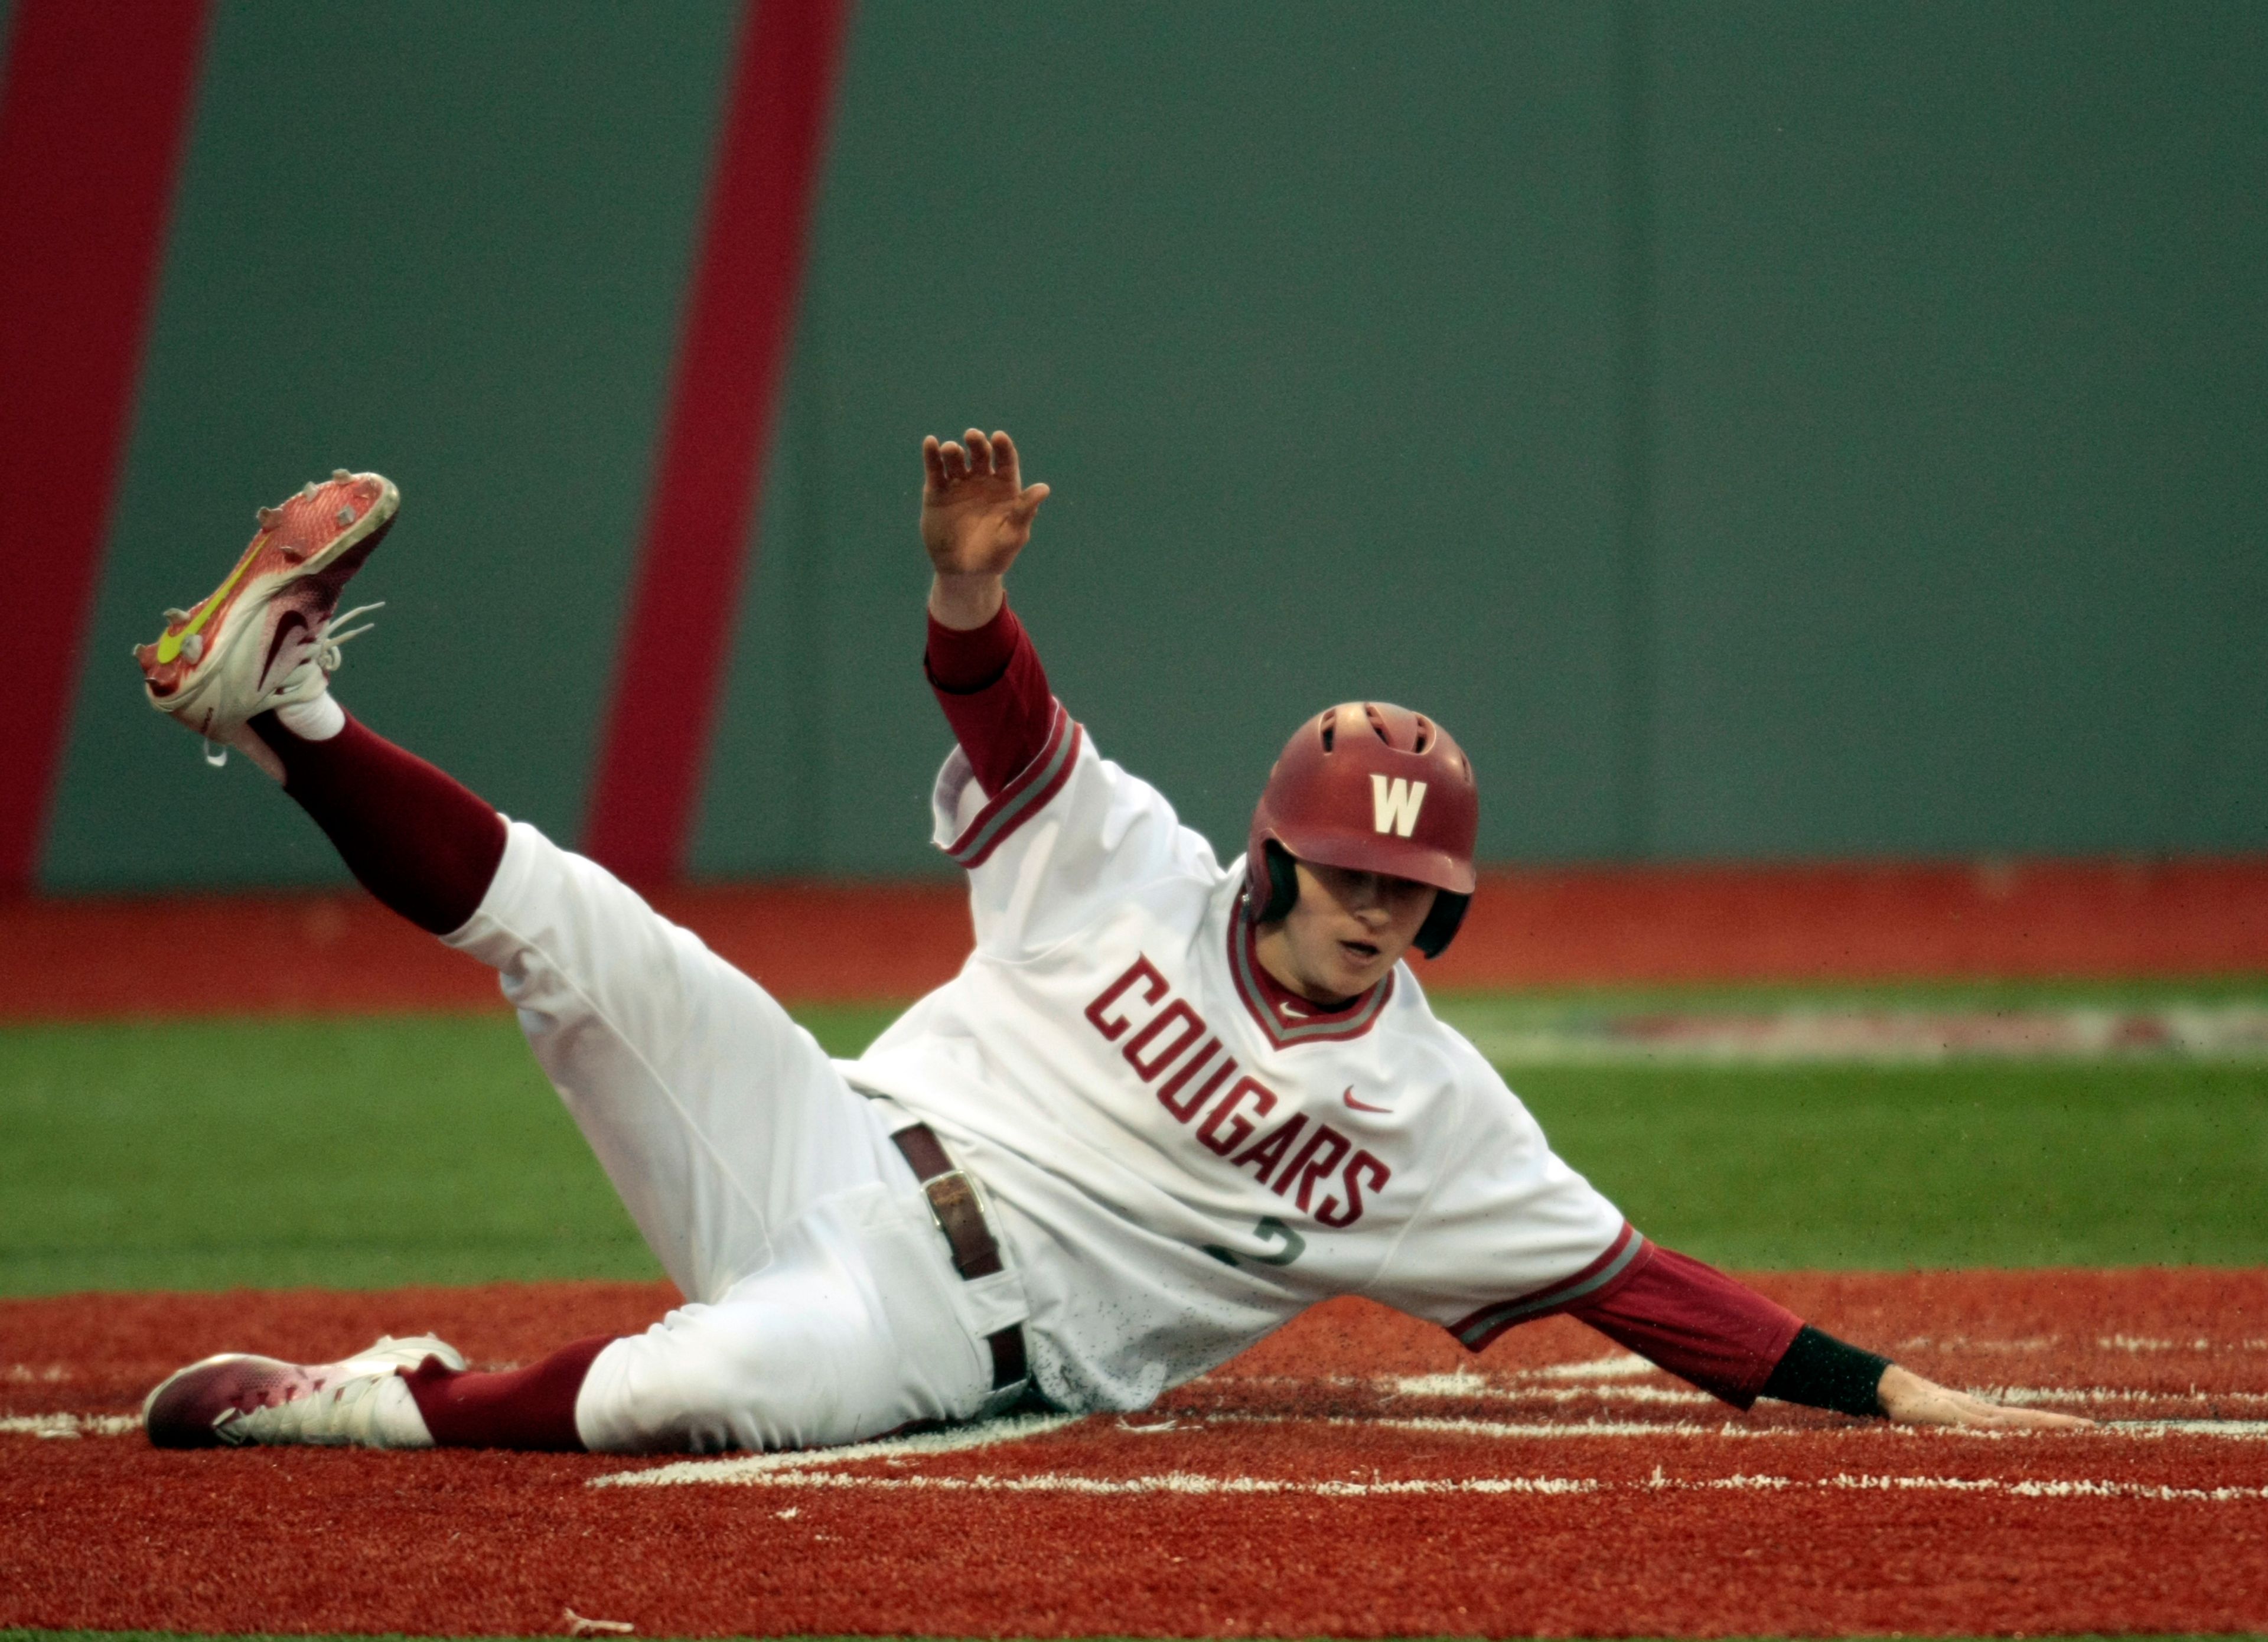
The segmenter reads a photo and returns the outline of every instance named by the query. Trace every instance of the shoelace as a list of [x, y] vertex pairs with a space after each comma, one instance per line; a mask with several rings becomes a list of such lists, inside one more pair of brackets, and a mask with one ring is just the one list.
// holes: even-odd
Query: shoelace
[[375, 622], [367, 622], [342, 632], [332, 632], [336, 626], [386, 607], [385, 601], [381, 600], [357, 607], [328, 618], [318, 630], [315, 637], [319, 649], [316, 658], [317, 665], [327, 675], [336, 672], [342, 662], [340, 647], [350, 639], [373, 630]]
[[[374, 621], [341, 631], [335, 630], [341, 625], [386, 607], [382, 600], [333, 615], [315, 628], [299, 647], [297, 659], [285, 674], [284, 688], [311, 661], [327, 678], [336, 672], [342, 663], [342, 645], [374, 628]], [[215, 769], [225, 767], [228, 760], [229, 747], [206, 737], [202, 740], [204, 762]]]

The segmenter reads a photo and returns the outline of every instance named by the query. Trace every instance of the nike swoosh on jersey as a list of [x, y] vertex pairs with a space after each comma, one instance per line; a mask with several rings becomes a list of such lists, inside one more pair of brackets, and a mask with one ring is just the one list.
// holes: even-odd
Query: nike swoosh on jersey
[[1351, 1086], [1348, 1086], [1343, 1097], [1346, 1106], [1354, 1110], [1383, 1115], [1391, 1115], [1392, 1108], [1370, 1104], [1356, 1099]]

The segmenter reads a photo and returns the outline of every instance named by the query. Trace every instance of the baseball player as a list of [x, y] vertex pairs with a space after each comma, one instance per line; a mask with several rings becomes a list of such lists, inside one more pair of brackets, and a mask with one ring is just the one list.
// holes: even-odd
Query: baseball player
[[395, 518], [397, 491], [379, 475], [339, 473], [272, 510], [222, 586], [137, 652], [151, 702], [206, 737], [210, 757], [238, 748], [283, 784], [386, 905], [496, 969], [532, 1048], [684, 1302], [640, 1336], [580, 1340], [516, 1371], [478, 1373], [437, 1338], [386, 1339], [345, 1361], [309, 1366], [231, 1354], [185, 1367], [151, 1393], [144, 1421], [158, 1445], [305, 1443], [686, 1452], [814, 1447], [1026, 1407], [1130, 1411], [1230, 1358], [1324, 1298], [1359, 1293], [1440, 1325], [1476, 1351], [1519, 1322], [1563, 1312], [1740, 1408], [1760, 1395], [1909, 1421], [2013, 1429], [2085, 1422], [1979, 1402], [1830, 1338], [1753, 1291], [1646, 1238], [1551, 1150], [1532, 1116], [1469, 1042], [1432, 1016], [1406, 956], [1446, 949], [1476, 888], [1476, 780], [1457, 742], [1422, 713], [1364, 701], [1328, 708], [1294, 733], [1264, 784], [1244, 857], [1224, 866], [1155, 789], [1105, 759], [1054, 696], [1002, 586], [1048, 490], [1022, 482], [1012, 441], [971, 429], [960, 442], [925, 441], [921, 534], [932, 564], [925, 671], [957, 740], [931, 792], [935, 841], [968, 873], [976, 944], [963, 968], [851, 1061], [831, 1061], [767, 994], [612, 877], [348, 717], [328, 688], [351, 620], [340, 593]]

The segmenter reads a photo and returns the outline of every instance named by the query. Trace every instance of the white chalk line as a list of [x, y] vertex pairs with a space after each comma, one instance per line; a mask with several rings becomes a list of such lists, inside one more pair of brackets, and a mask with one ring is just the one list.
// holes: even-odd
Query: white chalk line
[[[1562, 1421], [1515, 1421], [1445, 1417], [1388, 1417], [1372, 1419], [1335, 1417], [1314, 1423], [1440, 1434], [1503, 1439], [1637, 1438], [1674, 1436], [1717, 1436], [1737, 1439], [1797, 1435], [1799, 1428], [1778, 1428], [1742, 1425], [1729, 1422], [1708, 1423], [1687, 1420], [1646, 1422], [1600, 1419]], [[1270, 1423], [1300, 1423], [1292, 1417], [1256, 1417], [1229, 1416], [1222, 1417]], [[1852, 1430], [1864, 1431], [1872, 1427], [1853, 1425]]]
[[1839, 1489], [1894, 1491], [1915, 1490], [1970, 1492], [2000, 1492], [2013, 1497], [2038, 1498], [2111, 1498], [2161, 1501], [2229, 1502], [2268, 1499], [2268, 1487], [2228, 1485], [2206, 1488], [2184, 1488], [2110, 1480], [2060, 1479], [2006, 1480], [1840, 1474], [1817, 1485]]
[[1667, 1477], [1658, 1466], [1653, 1477], [1639, 1486], [1650, 1490], [1688, 1488], [1776, 1491], [1791, 1489], [1897, 1491], [1995, 1492], [2028, 1498], [2111, 1498], [2169, 1502], [2226, 1503], [2268, 1498], [2268, 1488], [2243, 1485], [2186, 1488], [2126, 1482], [2082, 1479], [2005, 1479], [1839, 1473], [1825, 1479], [1802, 1480], [1771, 1475], [1742, 1475], [1698, 1481]]
[[657, 1486], [682, 1482], [729, 1483], [751, 1481], [767, 1475], [873, 1460], [897, 1462], [937, 1454], [969, 1451], [1029, 1440], [1077, 1423], [1084, 1416], [1061, 1414], [1023, 1416], [836, 1447], [726, 1456], [716, 1459], [681, 1461], [653, 1469], [615, 1473], [592, 1479], [593, 1486], [622, 1485]]
[[[2116, 1334], [2094, 1337], [2093, 1349], [2136, 1354], [2176, 1352], [2254, 1354], [2268, 1351], [2268, 1337], [2217, 1340], [2205, 1336], [2182, 1339]], [[2087, 1349], [2087, 1341], [2068, 1341], [2059, 1334], [2011, 1339], [1975, 1338], [1960, 1335], [1936, 1336], [1918, 1334], [1895, 1343], [1898, 1351], [1932, 1349], [1948, 1351], [1987, 1352], [2031, 1352]]]
[[139, 1415], [86, 1415], [70, 1413], [48, 1413], [36, 1415], [0, 1417], [0, 1435], [19, 1435], [42, 1439], [74, 1439], [86, 1436], [119, 1437], [140, 1431], [142, 1423]]
[[2146, 1404], [2202, 1402], [2234, 1405], [2268, 1406], [2268, 1393], [2207, 1389], [2193, 1386], [2183, 1390], [2144, 1390], [2107, 1388], [2033, 1388], [2006, 1386], [1970, 1387], [1970, 1395], [2017, 1406], [2058, 1403], [2098, 1403]]
[[[2024, 1431], [1995, 1431], [1854, 1421], [1830, 1427], [1729, 1421], [1581, 1419], [1564, 1420], [1494, 1419], [1456, 1416], [1310, 1416], [1221, 1410], [1193, 1417], [1192, 1424], [1302, 1425], [1380, 1429], [1513, 1440], [1630, 1439], [1670, 1436], [1756, 1440], [1813, 1436], [1825, 1431], [1837, 1437], [1997, 1440], [2028, 1439], [2036, 1433]], [[2204, 1434], [2245, 1440], [2268, 1440], [2268, 1421], [2163, 1417], [2102, 1421], [2102, 1425], [2126, 1435]], [[2209, 1400], [2202, 1395], [2171, 1396], [2166, 1400], [2183, 1402]]]
[[1497, 1381], [1468, 1373], [1396, 1377], [1377, 1381], [1377, 1388], [1392, 1395], [1441, 1399], [1458, 1398], [1563, 1404], [1587, 1400], [1674, 1405], [1704, 1405], [1715, 1401], [1704, 1392], [1683, 1388], [1601, 1382], [1606, 1379], [1580, 1384], [1542, 1386], [1519, 1380]]
[[2236, 1440], [2268, 1440], [2268, 1421], [2252, 1421], [2198, 1418], [2108, 1420], [2099, 1424], [2121, 1435], [2152, 1437], [2195, 1434]]
[[[1516, 1377], [1558, 1381], [1590, 1381], [1631, 1379], [1660, 1372], [1653, 1362], [1633, 1352], [1620, 1352], [1593, 1359], [1550, 1366], [1516, 1373]], [[1440, 1378], [1481, 1378], [1464, 1370], [1460, 1374]]]
[[[1639, 1422], [1602, 1419], [1569, 1421], [1510, 1421], [1447, 1417], [1323, 1417], [1251, 1414], [1222, 1414], [1207, 1417], [1212, 1424], [1307, 1424], [1506, 1440], [1646, 1439], [1670, 1436], [1742, 1440], [1804, 1439], [1821, 1435], [1874, 1440], [1999, 1441], [2028, 1441], [2044, 1434], [2058, 1439], [2070, 1433], [1896, 1425], [1879, 1421], [1856, 1422], [1830, 1427], [1690, 1421]], [[2174, 1434], [2204, 1434], [2241, 1440], [2268, 1440], [2268, 1422], [2193, 1419], [2105, 1421], [2108, 1430], [2124, 1436], [2159, 1437]]]
[[1013, 1476], [875, 1476], [806, 1469], [725, 1474], [729, 1467], [709, 1467], [699, 1476], [671, 1475], [683, 1468], [672, 1466], [652, 1471], [615, 1474], [593, 1479], [591, 1485], [643, 1486], [719, 1484], [826, 1490], [1073, 1494], [1098, 1496], [1154, 1494], [1203, 1495], [1307, 1495], [1329, 1498], [1471, 1494], [1564, 1494], [1597, 1491], [1610, 1485], [1594, 1479], [1542, 1476], [1351, 1482], [1221, 1476], [1180, 1471], [1120, 1478], [1102, 1478], [1067, 1473], [1040, 1473]]
[[[589, 1480], [591, 1486], [755, 1485], [784, 1487], [923, 1489], [1093, 1493], [1304, 1492], [1353, 1498], [1367, 1493], [1570, 1491], [1556, 1485], [1571, 1479], [1537, 1477], [1353, 1484], [1211, 1477], [1182, 1470], [1128, 1479], [1103, 1479], [1049, 1471], [1005, 1478], [848, 1474], [835, 1468], [878, 1460], [902, 1465], [912, 1459], [1020, 1443], [1074, 1425], [1079, 1416], [1027, 1417], [841, 1447], [675, 1462], [655, 1468], [610, 1473]], [[1501, 1440], [1638, 1439], [1689, 1436], [1751, 1440], [1812, 1437], [1817, 1427], [1758, 1427], [1727, 1422], [1519, 1422], [1428, 1417], [1373, 1418], [1218, 1413], [1191, 1422], [1120, 1427], [1143, 1436], [1174, 1431], [1198, 1435], [1211, 1425], [1313, 1425]], [[2132, 1437], [2201, 1434], [2237, 1440], [2268, 1440], [2268, 1421], [2160, 1420], [2111, 1422], [2105, 1430]], [[1867, 1424], [1837, 1430], [1833, 1434], [1920, 1440], [2030, 1440], [2041, 1433]], [[1797, 1486], [1785, 1477], [1775, 1481], [1715, 1481], [1707, 1485]], [[2149, 1498], [2187, 1497], [2160, 1492]]]
[[1744, 1009], [1574, 1010], [1555, 1014], [1447, 1008], [1449, 1017], [1488, 1058], [1501, 1065], [1624, 1064], [1726, 1065], [1832, 1064], [1926, 1065], [1978, 1061], [2119, 1062], [2169, 1060], [2244, 1064], [2268, 1062], [2268, 1004], [2250, 999], [2230, 1001], [2183, 1000], [2122, 1006], [2037, 1004], [1985, 1006], [1870, 1005], [1826, 1000]]
[[1997, 1493], [2022, 1499], [2115, 1498], [2161, 1503], [2238, 1503], [2268, 1499], [2268, 1488], [2237, 1484], [2193, 1488], [2095, 1479], [2006, 1479], [1921, 1476], [1839, 1474], [1822, 1480], [1746, 1473], [1717, 1478], [1671, 1478], [1659, 1471], [1644, 1482], [1619, 1482], [1593, 1477], [1548, 1476], [1357, 1481], [1282, 1479], [1174, 1471], [1112, 1479], [1057, 1472], [1007, 1476], [879, 1476], [809, 1469], [726, 1473], [728, 1468], [709, 1467], [702, 1476], [682, 1475], [681, 1467], [593, 1478], [592, 1485], [647, 1486], [703, 1484], [843, 1491], [1062, 1494], [1096, 1497], [1153, 1495], [1202, 1496], [1294, 1496], [1348, 1499], [1431, 1496], [1570, 1496], [1676, 1490], [1829, 1492], [1857, 1491]]
[[[1716, 1405], [1718, 1400], [1698, 1390], [1638, 1386], [1605, 1385], [1572, 1388], [1492, 1384], [1478, 1381], [1451, 1386], [1452, 1376], [1432, 1376], [1395, 1383], [1388, 1393], [1395, 1397], [1490, 1402], [1542, 1406], [1587, 1403], [1700, 1407]], [[2122, 1404], [2146, 1407], [2169, 1403], [2207, 1403], [2250, 1408], [2268, 1407], [2268, 1393], [2213, 1390], [2193, 1387], [2177, 1390], [2139, 1390], [2095, 1387], [2053, 1388], [1970, 1386], [1970, 1394], [2012, 1406]]]
[[[1440, 1375], [1412, 1377], [1381, 1385], [1392, 1396], [1437, 1400], [1461, 1400], [1556, 1406], [1588, 1403], [1668, 1406], [1712, 1406], [1718, 1400], [1700, 1391], [1680, 1388], [1607, 1384], [1570, 1388], [1492, 1382], [1476, 1377]], [[2249, 1408], [2268, 1407], [2268, 1393], [2209, 1389], [2194, 1386], [2180, 1389], [2147, 1390], [2101, 1387], [2044, 1388], [1997, 1385], [1967, 1386], [1970, 1394], [2012, 1406], [2118, 1404], [2141, 1406], [2204, 1403]]]

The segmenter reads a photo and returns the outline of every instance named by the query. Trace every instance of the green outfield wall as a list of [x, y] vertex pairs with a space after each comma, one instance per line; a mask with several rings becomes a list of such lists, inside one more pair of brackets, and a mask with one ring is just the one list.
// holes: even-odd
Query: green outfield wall
[[[690, 858], [701, 875], [932, 873], [924, 795], [948, 736], [922, 684], [917, 440], [976, 422], [1012, 428], [1054, 495], [1013, 585], [1061, 696], [1108, 754], [1157, 781], [1227, 854], [1280, 739], [1320, 704], [1366, 694], [1423, 706], [1453, 727], [1482, 771], [1484, 853], [1502, 861], [2251, 851], [2268, 844], [2268, 9], [2253, 4], [1522, 4], [935, 7], [866, 0], [848, 33], [777, 421]], [[581, 828], [742, 14], [726, 3], [220, 0], [215, 8], [38, 881], [53, 891], [334, 880], [328, 850], [254, 770], [215, 771], [140, 699], [127, 650], [225, 571], [261, 504], [337, 465], [382, 468], [402, 485], [403, 519], [354, 591], [387, 604], [338, 683], [354, 711], [566, 840]]]

